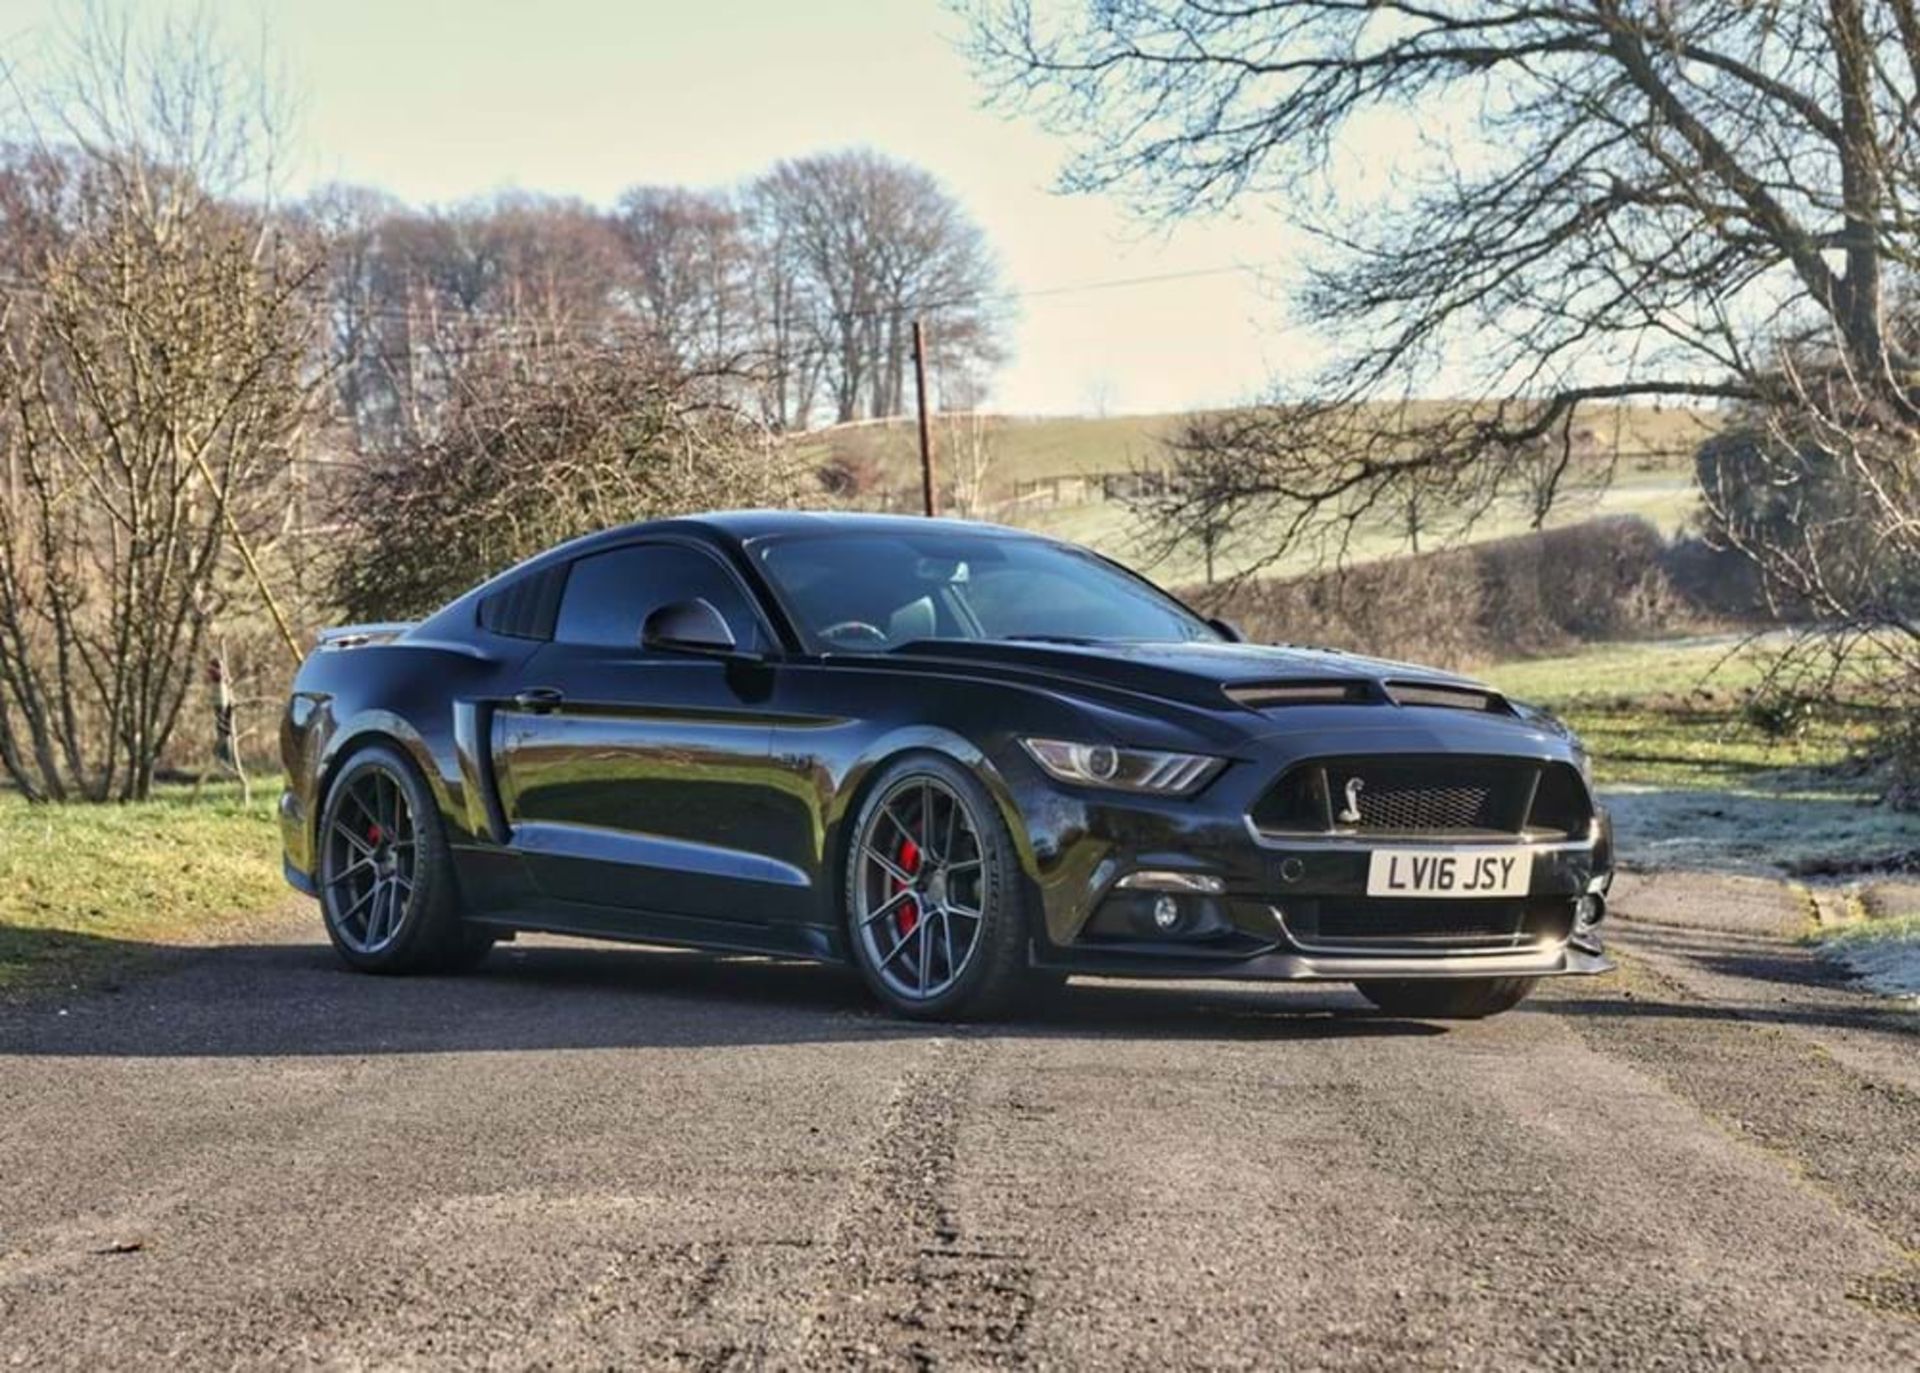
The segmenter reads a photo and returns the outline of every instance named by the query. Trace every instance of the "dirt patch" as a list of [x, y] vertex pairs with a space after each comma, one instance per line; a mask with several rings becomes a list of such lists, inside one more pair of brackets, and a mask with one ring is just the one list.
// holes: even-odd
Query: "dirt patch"
[[1863, 906], [1870, 916], [1881, 919], [1920, 918], [1920, 881], [1910, 880], [1871, 881], [1861, 889], [1860, 895]]
[[1611, 894], [1611, 906], [1625, 918], [1647, 922], [1791, 939], [1805, 935], [1814, 921], [1814, 909], [1804, 891], [1770, 878], [1694, 872], [1621, 873]]

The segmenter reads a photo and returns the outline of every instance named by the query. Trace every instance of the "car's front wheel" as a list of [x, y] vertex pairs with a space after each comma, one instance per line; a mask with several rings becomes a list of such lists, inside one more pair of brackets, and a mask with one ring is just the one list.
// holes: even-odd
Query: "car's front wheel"
[[986, 789], [968, 771], [937, 755], [914, 755], [887, 766], [855, 818], [844, 881], [848, 935], [856, 963], [871, 990], [895, 1013], [922, 1019], [984, 1018], [1003, 1012], [1025, 986], [1028, 929], [1013, 839]]
[[397, 750], [383, 743], [356, 752], [344, 765], [326, 793], [318, 833], [320, 903], [330, 941], [347, 964], [362, 971], [386, 973], [465, 969], [478, 963], [492, 945], [492, 935], [462, 920], [448, 846], [433, 796], [416, 768]]
[[1512, 1009], [1530, 994], [1538, 979], [1527, 977], [1493, 977], [1437, 980], [1372, 980], [1355, 983], [1362, 995], [1380, 1010], [1392, 1015], [1436, 1019], [1480, 1019]]

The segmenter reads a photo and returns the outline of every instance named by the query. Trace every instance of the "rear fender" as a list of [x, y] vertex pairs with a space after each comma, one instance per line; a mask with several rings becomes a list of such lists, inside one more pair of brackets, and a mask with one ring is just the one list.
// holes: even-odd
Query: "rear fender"
[[334, 778], [354, 753], [372, 744], [388, 744], [398, 747], [424, 777], [451, 837], [467, 831], [467, 806], [460, 783], [458, 758], [441, 756], [423, 734], [402, 716], [386, 710], [368, 709], [343, 722], [324, 747], [319, 760], [312, 815], [309, 819], [309, 841], [314, 838], [325, 796]]

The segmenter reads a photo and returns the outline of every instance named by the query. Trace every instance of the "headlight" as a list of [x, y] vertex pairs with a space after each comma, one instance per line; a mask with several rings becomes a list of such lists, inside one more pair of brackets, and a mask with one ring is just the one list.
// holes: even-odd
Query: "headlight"
[[1033, 738], [1020, 741], [1032, 757], [1051, 777], [1073, 784], [1164, 795], [1186, 795], [1198, 790], [1224, 766], [1224, 760], [1210, 756]]

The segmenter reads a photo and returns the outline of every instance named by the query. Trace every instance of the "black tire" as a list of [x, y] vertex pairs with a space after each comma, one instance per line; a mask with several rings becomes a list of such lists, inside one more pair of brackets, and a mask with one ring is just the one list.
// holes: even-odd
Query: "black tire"
[[[1006, 1013], [1032, 985], [1027, 964], [1029, 927], [1024, 887], [1014, 842], [997, 806], [983, 785], [968, 770], [936, 754], [913, 754], [885, 765], [852, 822], [843, 875], [843, 915], [853, 962], [872, 993], [895, 1014], [918, 1020], [990, 1019]], [[873, 870], [868, 840], [900, 825], [883, 818], [890, 807], [911, 807], [900, 799], [928, 792], [935, 823], [949, 801], [959, 803], [972, 835], [954, 838], [952, 851], [937, 856], [956, 870], [969, 867], [977, 851], [977, 881], [955, 877], [956, 904], [951, 915], [921, 915], [923, 908], [938, 912], [948, 893], [943, 881], [939, 903], [922, 908], [916, 888]], [[934, 932], [964, 931], [974, 917], [959, 914], [960, 900], [977, 901], [981, 915], [963, 955], [948, 954], [943, 964]], [[904, 897], [917, 912], [906, 934], [885, 924], [894, 917], [872, 912]], [[945, 983], [919, 995], [904, 972], [917, 967], [915, 956], [945, 978]], [[875, 876], [894, 883], [894, 894], [875, 903], [872, 884]], [[916, 928], [921, 942], [916, 952], [906, 942]], [[882, 939], [900, 942], [886, 955], [880, 949]], [[904, 950], [906, 958], [890, 968], [886, 961]]]
[[1356, 982], [1356, 987], [1376, 1008], [1390, 1015], [1429, 1019], [1479, 1019], [1502, 1013], [1520, 1004], [1531, 992], [1539, 979], [1530, 977], [1493, 977], [1485, 978], [1430, 980], [1377, 980]]
[[[343, 961], [360, 972], [387, 974], [464, 970], [478, 965], [494, 942], [493, 936], [464, 922], [448, 845], [435, 798], [414, 764], [394, 747], [380, 743], [354, 752], [332, 781], [321, 809], [317, 840], [320, 904], [328, 938]], [[391, 895], [372, 893], [369, 882], [387, 882]]]
[[1070, 974], [1059, 969], [1049, 968], [1028, 967], [1025, 971], [1024, 975], [1028, 991], [1037, 997], [1043, 997], [1059, 992], [1067, 986]]

